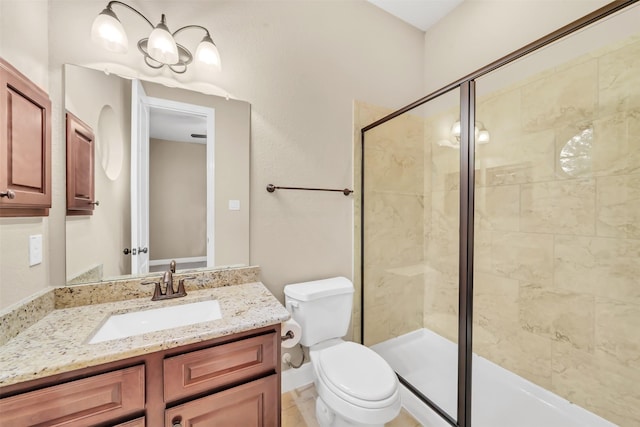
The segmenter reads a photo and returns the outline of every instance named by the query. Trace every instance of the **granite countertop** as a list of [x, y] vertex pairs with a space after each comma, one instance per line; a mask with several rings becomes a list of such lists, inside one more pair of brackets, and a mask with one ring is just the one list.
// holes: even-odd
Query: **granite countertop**
[[[190, 291], [186, 297], [160, 301], [150, 301], [149, 297], [81, 306], [54, 310], [0, 347], [0, 387], [61, 373], [198, 342], [283, 322], [290, 317], [288, 312], [260, 281], [243, 284]], [[214, 298], [219, 302], [222, 314], [221, 319], [114, 340], [91, 344], [87, 343], [94, 333], [111, 314], [120, 314], [133, 311], [195, 302]]]

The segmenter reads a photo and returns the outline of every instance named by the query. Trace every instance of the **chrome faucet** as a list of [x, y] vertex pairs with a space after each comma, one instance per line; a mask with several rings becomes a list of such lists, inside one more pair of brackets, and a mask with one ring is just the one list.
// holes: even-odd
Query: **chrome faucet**
[[[194, 276], [184, 277], [179, 279], [177, 292], [174, 288], [173, 283], [173, 275], [176, 270], [176, 264], [175, 260], [172, 260], [169, 267], [169, 270], [164, 272], [161, 281], [150, 281], [140, 283], [147, 286], [151, 284], [155, 285], [154, 293], [152, 297], [152, 301], [182, 297], [187, 295], [184, 285], [184, 280], [196, 278]], [[162, 291], [161, 284], [163, 284], [165, 288], [164, 292]]]

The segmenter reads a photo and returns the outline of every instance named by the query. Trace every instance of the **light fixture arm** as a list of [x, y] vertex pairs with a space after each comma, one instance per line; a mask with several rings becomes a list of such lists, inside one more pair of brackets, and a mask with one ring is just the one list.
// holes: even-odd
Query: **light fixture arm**
[[113, 4], [117, 4], [125, 7], [134, 12], [141, 17], [153, 28], [155, 28], [155, 27], [148, 18], [147, 18], [140, 12], [136, 9], [129, 5], [120, 1], [114, 0], [112, 0], [107, 4], [106, 9], [112, 11], [112, 8], [111, 8]]
[[209, 32], [208, 29], [200, 25], [192, 24], [191, 25], [187, 25], [182, 27], [178, 29], [174, 32], [172, 34], [174, 37], [180, 32], [189, 28], [198, 28], [203, 30], [206, 34], [206, 36], [210, 38], [211, 37]]

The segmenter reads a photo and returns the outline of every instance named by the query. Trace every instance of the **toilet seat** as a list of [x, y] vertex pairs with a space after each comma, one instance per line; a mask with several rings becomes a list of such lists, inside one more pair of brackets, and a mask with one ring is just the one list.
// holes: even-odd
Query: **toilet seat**
[[393, 405], [398, 399], [398, 381], [395, 373], [383, 358], [372, 350], [362, 345], [351, 342], [342, 342], [342, 343], [314, 352], [316, 371], [322, 382], [333, 394], [349, 403], [363, 408], [376, 409]]

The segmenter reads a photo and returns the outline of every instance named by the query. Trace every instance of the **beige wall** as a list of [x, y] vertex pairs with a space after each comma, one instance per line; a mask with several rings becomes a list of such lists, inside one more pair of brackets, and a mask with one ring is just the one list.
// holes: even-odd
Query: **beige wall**
[[[6, 306], [49, 284], [57, 285], [65, 282], [64, 171], [62, 95], [62, 64], [67, 63], [108, 67], [111, 71], [121, 66], [146, 79], [158, 79], [174, 85], [213, 92], [215, 86], [233, 97], [251, 102], [250, 201], [250, 230], [230, 229], [230, 233], [250, 233], [250, 263], [261, 265], [263, 282], [281, 299], [285, 283], [338, 275], [353, 276], [352, 246], [353, 200], [331, 193], [282, 192], [271, 194], [264, 190], [267, 184], [333, 187], [352, 187], [352, 101], [358, 99], [396, 109], [423, 94], [423, 33], [403, 23], [364, 1], [310, 2], [219, 1], [207, 3], [198, 1], [129, 2], [154, 19], [166, 12], [171, 26], [189, 23], [200, 23], [210, 28], [223, 58], [223, 72], [206, 75], [210, 84], [198, 83], [196, 73], [179, 76], [146, 68], [134, 45], [134, 39], [144, 36], [147, 27], [138, 17], [123, 10], [118, 13], [128, 31], [132, 46], [127, 55], [112, 54], [93, 46], [89, 36], [91, 22], [105, 4], [78, 0], [34, 1], [2, 0], [2, 55], [32, 78], [48, 88], [54, 104], [54, 208], [48, 220], [38, 220], [25, 231], [13, 221], [2, 222], [2, 276], [0, 308]], [[26, 242], [34, 227], [48, 232], [49, 258], [36, 278], [26, 266]], [[197, 43], [198, 33], [185, 36], [185, 43]], [[16, 234], [10, 241], [3, 237]]]
[[206, 243], [206, 144], [150, 139], [150, 156], [149, 179], [150, 183], [149, 206], [149, 255], [151, 261], [155, 260], [194, 257], [206, 257], [207, 252]]
[[[93, 129], [96, 138], [95, 171], [95, 197], [100, 203], [91, 216], [67, 216], [66, 221], [66, 272], [67, 282], [86, 275], [84, 280], [118, 276], [130, 271], [130, 256], [123, 255], [123, 249], [130, 246], [130, 133], [131, 99], [130, 82], [111, 75], [71, 65], [67, 65], [64, 70], [65, 86], [65, 109], [73, 113]], [[107, 156], [110, 149], [107, 144], [114, 144], [113, 151], [119, 150], [122, 156], [119, 165], [112, 164], [106, 165], [114, 170], [110, 178], [103, 167], [102, 155]], [[114, 122], [103, 121], [100, 126], [100, 117], [104, 106], [112, 107]], [[99, 268], [101, 274], [94, 277], [85, 273], [94, 268]], [[115, 155], [111, 155], [110, 161], [114, 162]]]
[[[64, 212], [55, 202], [48, 218], [36, 218], [0, 219], [0, 308], [22, 299], [48, 286], [51, 275], [64, 271], [64, 257], [60, 257], [60, 241], [64, 246]], [[43, 89], [50, 91], [48, 44], [42, 40], [48, 29], [48, 9], [46, 0], [34, 1], [3, 0], [0, 4], [0, 55]], [[29, 235], [43, 235], [43, 263], [29, 268], [28, 255]], [[52, 143], [54, 151], [60, 149], [60, 141], [54, 137]], [[56, 110], [60, 104], [53, 102], [53, 121], [57, 123]], [[54, 186], [54, 201], [59, 193]], [[40, 31], [32, 31], [36, 27]], [[54, 158], [61, 158], [54, 154]]]
[[608, 3], [608, 0], [582, 0], [578, 1], [546, 0], [466, 0], [425, 33], [424, 57], [425, 87], [427, 93], [438, 89], [552, 32]]

